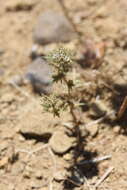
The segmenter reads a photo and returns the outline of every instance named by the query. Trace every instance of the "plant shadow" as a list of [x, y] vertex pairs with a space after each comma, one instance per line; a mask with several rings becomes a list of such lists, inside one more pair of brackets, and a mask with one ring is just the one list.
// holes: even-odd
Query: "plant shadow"
[[86, 179], [90, 179], [95, 176], [97, 176], [99, 171], [98, 168], [98, 163], [92, 162], [93, 159], [98, 155], [97, 151], [91, 152], [93, 151], [90, 151], [84, 150], [85, 144], [86, 146], [86, 141], [84, 141], [84, 143], [82, 138], [80, 142], [82, 143], [80, 147], [81, 147], [80, 152], [78, 149], [78, 143], [75, 147], [73, 151], [73, 161], [69, 168], [67, 169], [69, 174], [69, 175], [65, 180], [63, 184], [64, 188], [64, 189], [68, 190], [72, 190], [76, 188], [74, 187], [79, 187], [84, 184], [85, 180]]
[[119, 120], [118, 116], [118, 113], [123, 102], [125, 97], [127, 96], [127, 85], [125, 84], [122, 85], [114, 84], [112, 86], [115, 92], [116, 93], [112, 93], [111, 99], [109, 100], [111, 104], [111, 109], [114, 114], [112, 118], [112, 114], [107, 114], [109, 113], [101, 109], [95, 102], [95, 104], [93, 108], [94, 115], [91, 115], [91, 119], [95, 120], [99, 118], [95, 116], [97, 115], [95, 114], [99, 113], [99, 116], [101, 112], [102, 114], [100, 117], [100, 118], [103, 117], [105, 118], [100, 122], [103, 124], [107, 124], [105, 125], [113, 128], [117, 126], [121, 127], [120, 128], [119, 133], [125, 135], [127, 135], [127, 110], [126, 108], [121, 118]]
[[[127, 85], [125, 84], [122, 85], [114, 84], [114, 88], [118, 93], [112, 96], [111, 102], [112, 102], [113, 109], [114, 109], [117, 114], [119, 110], [124, 100], [124, 99], [127, 95]], [[116, 119], [113, 123], [112, 121], [112, 127], [117, 126], [115, 125], [119, 125], [120, 127], [120, 133], [124, 134], [122, 135], [127, 135], [127, 110], [125, 110], [125, 111], [120, 119], [119, 118], [118, 120], [116, 115]]]

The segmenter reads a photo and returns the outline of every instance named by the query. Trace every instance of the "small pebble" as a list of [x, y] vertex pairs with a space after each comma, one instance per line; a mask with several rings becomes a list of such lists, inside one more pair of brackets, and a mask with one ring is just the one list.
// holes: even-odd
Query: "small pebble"
[[15, 75], [10, 81], [9, 79], [9, 84], [13, 84], [12, 85], [14, 84], [18, 86], [24, 85], [23, 84], [23, 77], [19, 75]]
[[69, 161], [73, 159], [73, 155], [69, 153], [68, 153], [63, 156], [64, 160]]
[[43, 171], [39, 170], [35, 172], [35, 177], [40, 180], [41, 179], [43, 178], [42, 173], [42, 172]]
[[96, 136], [98, 132], [98, 127], [99, 129], [98, 124], [94, 125], [96, 124], [89, 126], [87, 127], [86, 125], [86, 128], [90, 133], [91, 136], [94, 137]]
[[59, 182], [60, 181], [64, 180], [66, 175], [66, 172], [63, 170], [61, 170], [54, 173], [54, 179]]
[[120, 131], [121, 127], [119, 126], [115, 126], [113, 129], [113, 130], [117, 135]]
[[26, 11], [30, 10], [34, 7], [35, 3], [33, 0], [10, 0], [6, 2], [6, 7], [5, 5], [6, 11], [13, 11], [11, 12], [18, 11]]
[[58, 154], [63, 154], [67, 152], [70, 148], [74, 146], [74, 143], [75, 139], [68, 136], [62, 131], [56, 131], [52, 136], [49, 141], [49, 143], [53, 151]]

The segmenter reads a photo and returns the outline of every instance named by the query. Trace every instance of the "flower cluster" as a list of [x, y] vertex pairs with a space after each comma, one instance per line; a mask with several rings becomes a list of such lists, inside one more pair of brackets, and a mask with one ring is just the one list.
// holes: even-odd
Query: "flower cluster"
[[60, 80], [62, 81], [62, 79], [66, 74], [72, 67], [73, 61], [73, 55], [71, 51], [66, 49], [62, 47], [59, 48], [51, 53], [46, 57], [49, 62], [53, 67], [55, 70], [53, 77], [54, 81], [56, 82]]
[[62, 100], [63, 99], [54, 94], [53, 94], [49, 96], [44, 95], [42, 98], [42, 105], [44, 109], [44, 111], [48, 112], [53, 113], [54, 116], [58, 116], [58, 117], [60, 116], [60, 112], [65, 110], [67, 107], [68, 106], [66, 102]]

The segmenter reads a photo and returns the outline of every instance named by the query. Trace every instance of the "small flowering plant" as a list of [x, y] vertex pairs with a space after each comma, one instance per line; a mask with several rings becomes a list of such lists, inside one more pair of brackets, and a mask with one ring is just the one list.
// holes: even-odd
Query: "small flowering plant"
[[54, 116], [60, 116], [60, 112], [65, 110], [65, 109], [69, 107], [72, 110], [74, 106], [73, 100], [72, 98], [71, 91], [74, 86], [74, 81], [70, 79], [68, 79], [68, 72], [72, 69], [74, 61], [74, 55], [71, 51], [66, 49], [62, 47], [61, 47], [56, 50], [52, 52], [46, 57], [51, 66], [53, 67], [54, 71], [52, 78], [53, 78], [53, 82], [57, 82], [55, 83], [61, 82], [62, 84], [64, 83], [63, 87], [65, 88], [63, 89], [67, 89], [67, 92], [63, 94], [59, 95], [53, 94], [49, 96], [46, 96], [46, 95], [42, 97], [42, 106], [43, 106], [45, 111], [52, 113], [53, 113]]
[[80, 150], [81, 142], [82, 137], [80, 129], [81, 119], [77, 113], [77, 107], [81, 106], [80, 105], [80, 100], [75, 96], [74, 91], [78, 91], [77, 84], [77, 80], [74, 80], [72, 76], [71, 78], [70, 71], [72, 70], [74, 61], [74, 55], [71, 51], [66, 49], [62, 47], [59, 48], [48, 55], [47, 58], [48, 62], [50, 63], [54, 70], [53, 76], [53, 82], [59, 83], [57, 82], [59, 82], [62, 84], [63, 90], [60, 94], [53, 94], [46, 96], [45, 94], [42, 98], [42, 105], [44, 109], [44, 111], [52, 113], [55, 117], [56, 116], [60, 117], [60, 113], [67, 109], [68, 109], [70, 114], [72, 117], [73, 126], [72, 133], [76, 136], [77, 142], [77, 149]]
[[79, 86], [80, 80], [74, 79], [71, 75], [74, 62], [74, 55], [71, 51], [66, 49], [62, 47], [61, 47], [56, 50], [52, 52], [46, 57], [48, 61], [53, 68], [54, 70], [52, 78], [53, 78], [53, 83], [58, 83], [59, 81], [62, 85], [63, 90], [60, 94], [56, 94], [54, 93], [50, 95], [43, 95], [42, 98], [42, 104], [44, 111], [51, 113], [55, 116], [60, 117], [61, 112], [62, 112], [67, 109], [68, 109], [70, 114], [72, 117], [73, 126], [72, 133], [76, 138], [77, 140], [77, 145], [76, 145], [78, 152], [81, 152], [82, 137], [80, 129], [81, 119], [78, 114], [78, 117], [77, 114], [77, 109], [81, 104], [79, 103], [81, 99], [74, 94], [75, 92], [77, 93], [79, 89]]

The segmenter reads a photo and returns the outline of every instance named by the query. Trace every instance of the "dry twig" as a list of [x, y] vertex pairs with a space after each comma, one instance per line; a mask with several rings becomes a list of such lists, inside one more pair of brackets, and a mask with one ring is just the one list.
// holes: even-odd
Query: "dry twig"
[[108, 113], [107, 113], [102, 117], [98, 119], [87, 124], [86, 123], [86, 127], [87, 127], [97, 124], [101, 122], [109, 116], [113, 115], [114, 117], [115, 113], [116, 112], [112, 111]]
[[123, 101], [121, 106], [120, 107], [120, 108], [117, 115], [117, 119], [120, 119], [123, 115], [125, 112], [127, 108], [127, 96], [126, 96]]
[[79, 165], [88, 164], [92, 163], [96, 163], [104, 160], [111, 159], [111, 155], [107, 155], [102, 157], [101, 157], [90, 160], [81, 161], [81, 162], [77, 164]]
[[109, 168], [108, 168], [106, 172], [104, 174], [98, 181], [95, 185], [96, 186], [94, 186], [96, 190], [100, 184], [109, 176], [114, 168], [115, 167], [111, 167]]

